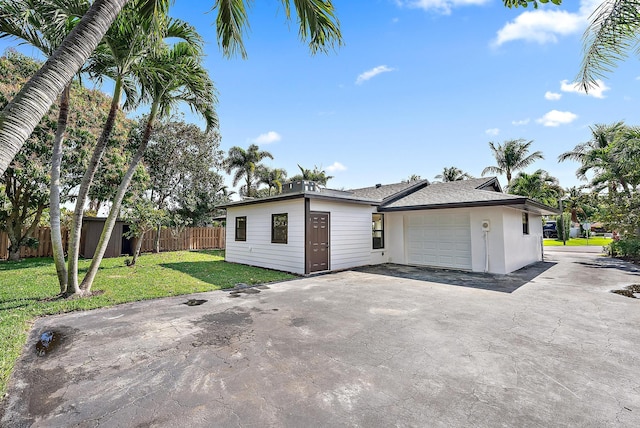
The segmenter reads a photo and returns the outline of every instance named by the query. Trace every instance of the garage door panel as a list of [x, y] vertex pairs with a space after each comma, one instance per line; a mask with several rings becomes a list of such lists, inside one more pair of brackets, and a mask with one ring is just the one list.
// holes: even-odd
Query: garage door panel
[[409, 215], [405, 222], [405, 239], [408, 263], [413, 264], [464, 269], [471, 269], [471, 253], [470, 220], [469, 213], [444, 214], [440, 213], [418, 214]]

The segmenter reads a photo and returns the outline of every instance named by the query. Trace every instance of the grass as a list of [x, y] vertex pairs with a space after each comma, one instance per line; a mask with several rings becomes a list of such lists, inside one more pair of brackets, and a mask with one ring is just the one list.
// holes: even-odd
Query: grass
[[[97, 295], [87, 298], [65, 299], [54, 299], [59, 290], [55, 268], [51, 258], [27, 259], [17, 262], [0, 262], [0, 397], [4, 396], [10, 374], [26, 342], [29, 329], [36, 317], [75, 311], [107, 307], [128, 302], [208, 291], [233, 287], [237, 283], [256, 284], [291, 279], [293, 275], [275, 271], [224, 262], [224, 251], [205, 251], [195, 252], [182, 251], [143, 255], [134, 267], [126, 267], [123, 258], [104, 259], [92, 289]], [[81, 278], [89, 265], [89, 259], [80, 262]]]
[[[572, 238], [566, 241], [566, 246], [600, 246], [600, 247], [609, 245], [612, 241], [612, 239], [598, 236], [596, 237], [592, 237], [588, 239], [588, 244], [586, 238]], [[544, 239], [544, 246], [563, 246], [563, 241], [556, 239]]]

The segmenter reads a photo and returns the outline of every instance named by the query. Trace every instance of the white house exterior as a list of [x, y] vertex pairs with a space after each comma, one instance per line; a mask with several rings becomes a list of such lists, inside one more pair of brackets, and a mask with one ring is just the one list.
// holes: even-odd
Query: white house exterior
[[298, 183], [298, 187], [275, 197], [235, 202], [227, 205], [227, 234], [226, 261], [269, 268], [301, 274], [346, 269], [370, 264], [393, 263], [506, 274], [542, 259], [542, 215], [554, 213], [554, 209], [522, 197], [503, 194], [495, 178], [429, 184], [427, 180], [343, 191], [318, 189], [305, 183]]

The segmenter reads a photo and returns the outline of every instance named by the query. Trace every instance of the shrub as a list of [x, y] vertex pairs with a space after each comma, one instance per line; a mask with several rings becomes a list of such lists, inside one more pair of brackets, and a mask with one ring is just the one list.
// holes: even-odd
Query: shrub
[[640, 259], [640, 238], [634, 237], [628, 237], [630, 238], [625, 238], [615, 241], [610, 244], [610, 254], [615, 257], [627, 257], [635, 259]]

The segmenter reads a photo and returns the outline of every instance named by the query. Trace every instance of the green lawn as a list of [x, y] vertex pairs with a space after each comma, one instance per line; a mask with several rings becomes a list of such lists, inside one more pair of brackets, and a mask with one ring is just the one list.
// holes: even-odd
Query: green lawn
[[[566, 246], [607, 246], [612, 242], [612, 238], [606, 238], [597, 236], [599, 237], [592, 237], [588, 239], [588, 244], [586, 238], [572, 238], [566, 241]], [[556, 239], [544, 239], [544, 246], [563, 246], [563, 241]]]
[[[125, 258], [104, 259], [92, 290], [104, 293], [89, 298], [69, 299], [54, 299], [59, 290], [55, 268], [51, 258], [28, 259], [18, 262], [0, 262], [0, 397], [4, 396], [11, 371], [26, 341], [29, 328], [36, 317], [73, 311], [107, 307], [127, 302], [208, 291], [232, 287], [237, 283], [256, 284], [291, 279], [293, 275], [275, 271], [224, 262], [224, 251], [206, 251], [194, 252], [183, 251], [144, 255], [139, 258], [135, 267], [127, 267], [124, 262]], [[89, 266], [88, 259], [80, 262], [81, 276]]]

